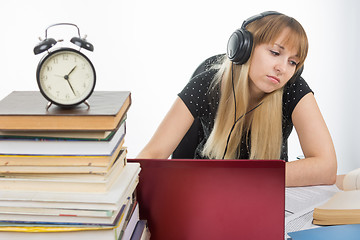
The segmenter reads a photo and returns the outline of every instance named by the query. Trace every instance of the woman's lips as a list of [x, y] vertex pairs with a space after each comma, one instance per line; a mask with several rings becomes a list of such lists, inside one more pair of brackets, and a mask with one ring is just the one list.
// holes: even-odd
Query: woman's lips
[[270, 75], [267, 76], [270, 81], [275, 84], [279, 84], [280, 83], [280, 79], [274, 76], [268, 76]]

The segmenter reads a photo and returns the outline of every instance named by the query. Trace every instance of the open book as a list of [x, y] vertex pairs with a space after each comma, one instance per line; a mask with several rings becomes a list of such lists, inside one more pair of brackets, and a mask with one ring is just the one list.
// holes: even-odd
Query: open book
[[343, 186], [344, 191], [338, 192], [325, 203], [319, 206], [314, 209], [313, 218], [314, 219], [313, 223], [319, 225], [329, 225], [352, 224], [360, 224], [360, 168], [354, 170], [350, 172], [344, 177]]

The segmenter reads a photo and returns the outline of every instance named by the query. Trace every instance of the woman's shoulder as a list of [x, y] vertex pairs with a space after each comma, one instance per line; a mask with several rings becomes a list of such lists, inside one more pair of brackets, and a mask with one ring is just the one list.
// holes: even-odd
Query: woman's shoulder
[[191, 92], [195, 92], [193, 91], [199, 92], [199, 90], [203, 91], [208, 90], [218, 70], [214, 69], [209, 69], [198, 74], [191, 78], [190, 80], [183, 89], [182, 92], [187, 93], [190, 91]]
[[290, 82], [285, 85], [283, 95], [283, 108], [284, 112], [290, 116], [291, 116], [292, 113], [297, 104], [305, 95], [309, 93], [313, 93], [313, 92], [310, 87], [304, 79], [300, 76], [294, 81], [296, 82], [290, 83]]
[[203, 111], [209, 108], [209, 103], [211, 100], [210, 95], [212, 91], [209, 91], [213, 80], [217, 72], [217, 69], [209, 69], [198, 74], [192, 78], [178, 95], [182, 100], [188, 108], [194, 117], [197, 116], [202, 116]]

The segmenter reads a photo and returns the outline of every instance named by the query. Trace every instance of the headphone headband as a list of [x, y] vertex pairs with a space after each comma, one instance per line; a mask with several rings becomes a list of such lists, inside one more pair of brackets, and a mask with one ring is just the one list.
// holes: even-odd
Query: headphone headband
[[272, 15], [282, 15], [282, 14], [276, 11], [266, 11], [261, 13], [248, 18], [244, 21], [241, 27], [241, 28], [245, 29], [248, 24], [250, 24], [250, 23], [267, 16]]

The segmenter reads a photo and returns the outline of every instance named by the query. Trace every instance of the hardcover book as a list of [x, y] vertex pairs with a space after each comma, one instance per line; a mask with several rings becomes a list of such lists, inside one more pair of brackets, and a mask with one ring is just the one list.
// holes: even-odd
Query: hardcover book
[[4, 154], [0, 154], [0, 166], [52, 166], [56, 167], [63, 166], [84, 166], [109, 167], [113, 163], [120, 151], [123, 146], [124, 140], [123, 138], [115, 147], [115, 149], [111, 152], [106, 154], [92, 155], [86, 155], [86, 152], [79, 155], [70, 155], [66, 154], [62, 155], [52, 155], [20, 154], [9, 154], [11, 155]]
[[[128, 231], [134, 231], [126, 223], [125, 218], [129, 211], [132, 203], [131, 201], [127, 201], [127, 203], [122, 206], [116, 217], [115, 225], [91, 224], [92, 225], [84, 224], [47, 224], [39, 223], [41, 224], [21, 223], [0, 223], [0, 239], [19, 239], [36, 240], [40, 239], [53, 240], [62, 240], [60, 239], [75, 240], [84, 239], [89, 240], [94, 239], [98, 240], [99, 239], [106, 240], [121, 239], [121, 238], [123, 230]], [[91, 212], [86, 210], [84, 212]], [[137, 207], [137, 213], [138, 211], [138, 205]], [[127, 238], [122, 238], [123, 239], [129, 239]]]
[[0, 154], [3, 155], [64, 155], [72, 156], [75, 155], [107, 155], [112, 153], [115, 149], [118, 144], [124, 137], [126, 133], [126, 126], [125, 121], [119, 128], [114, 135], [110, 141], [98, 141], [64, 140], [46, 140], [38, 141], [35, 139], [20, 140], [16, 139], [0, 139]]
[[[49, 171], [44, 173], [13, 174], [7, 173], [0, 174], [0, 190], [19, 191], [27, 191], [70, 192], [90, 192], [103, 193], [107, 191], [120, 175], [126, 164], [126, 149], [122, 149], [119, 155], [113, 165], [99, 173], [96, 173], [96, 167], [55, 167]], [[48, 173], [51, 171], [56, 171], [58, 172], [63, 171], [63, 173]], [[40, 172], [35, 167], [34, 172]], [[50, 169], [45, 167], [45, 169]]]
[[88, 100], [90, 105], [89, 109], [85, 104], [81, 104], [73, 108], [61, 108], [57, 106], [52, 106], [48, 109], [46, 108], [47, 102], [39, 91], [14, 91], [0, 101], [0, 130], [111, 130], [115, 129], [119, 122], [127, 111], [131, 104], [131, 95], [129, 91], [95, 91]]
[[117, 210], [124, 201], [124, 197], [128, 196], [133, 192], [137, 185], [139, 180], [140, 165], [136, 163], [127, 163], [108, 191], [100, 193], [96, 192], [68, 192], [60, 191], [56, 192], [44, 191], [20, 191], [0, 190], [0, 206], [5, 207], [43, 208], [79, 209], [88, 210]]

